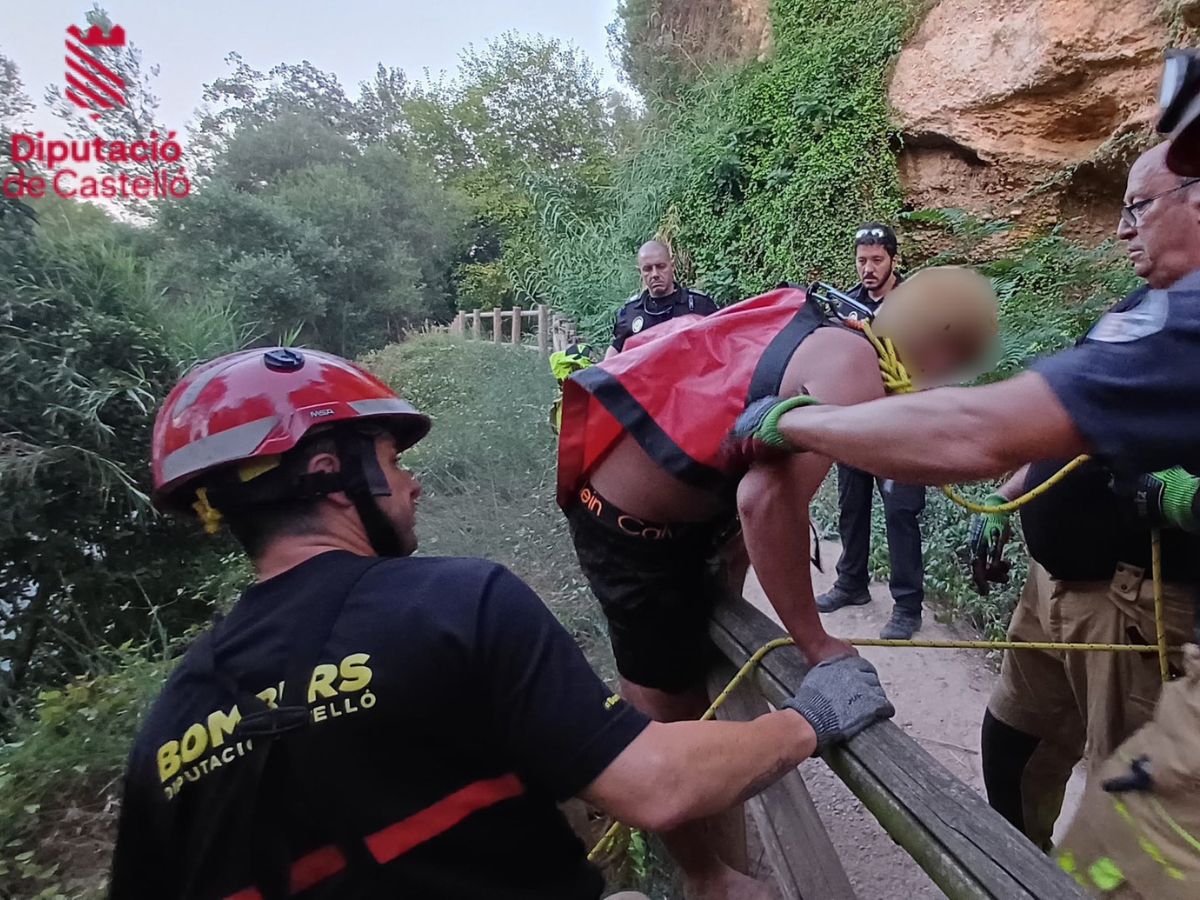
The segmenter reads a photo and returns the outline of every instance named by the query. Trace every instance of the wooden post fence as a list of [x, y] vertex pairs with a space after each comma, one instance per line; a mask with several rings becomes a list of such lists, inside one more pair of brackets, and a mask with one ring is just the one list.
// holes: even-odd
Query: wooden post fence
[[[538, 304], [535, 309], [523, 309], [517, 306], [510, 310], [495, 307], [487, 318], [491, 319], [492, 326], [491, 341], [496, 344], [508, 344], [533, 350], [533, 344], [527, 346], [523, 341], [527, 319], [536, 330], [536, 349], [543, 356], [548, 356], [551, 351], [563, 350], [576, 339], [575, 323], [565, 317], [552, 313], [547, 304]], [[441, 326], [451, 334], [462, 339], [477, 341], [485, 340], [483, 323], [486, 316], [481, 308], [468, 312], [459, 312], [449, 326]]]
[[538, 351], [542, 356], [547, 356], [549, 352], [549, 307], [545, 304], [538, 304], [537, 309], [537, 329]]

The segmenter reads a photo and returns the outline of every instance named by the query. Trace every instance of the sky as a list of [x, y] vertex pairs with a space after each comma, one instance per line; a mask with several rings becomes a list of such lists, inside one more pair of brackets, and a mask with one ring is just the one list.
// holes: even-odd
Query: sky
[[[411, 76], [419, 76], [423, 69], [454, 71], [460, 51], [509, 30], [561, 38], [583, 49], [601, 74], [604, 87], [618, 87], [616, 75], [607, 55], [605, 26], [614, 18], [616, 0], [397, 0], [391, 3], [350, 0], [319, 2], [312, 0], [193, 0], [179, 3], [160, 0], [105, 0], [102, 4], [115, 24], [124, 26], [129, 41], [142, 49], [144, 63], [162, 66], [156, 89], [161, 99], [160, 121], [183, 134], [201, 100], [202, 84], [229, 72], [223, 57], [235, 50], [255, 69], [266, 70], [276, 63], [306, 60], [337, 75], [350, 96], [356, 96], [358, 83], [370, 79], [378, 62], [404, 69]], [[39, 108], [31, 117], [34, 130], [59, 131], [62, 125], [48, 112], [43, 99], [47, 84], [63, 85], [65, 28], [82, 20], [89, 3], [43, 0], [37, 3], [9, 3], [0, 22], [0, 52], [17, 62], [26, 92]]]

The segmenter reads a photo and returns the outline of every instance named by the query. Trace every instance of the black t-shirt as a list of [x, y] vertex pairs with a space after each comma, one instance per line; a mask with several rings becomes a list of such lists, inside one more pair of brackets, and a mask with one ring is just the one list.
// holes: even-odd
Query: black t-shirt
[[1181, 280], [1172, 289], [1143, 292], [1134, 305], [1105, 314], [1079, 345], [1034, 363], [1033, 368], [1045, 379], [1072, 420], [1096, 453], [1124, 471], [1151, 471], [1178, 464], [1192, 469], [1200, 459], [1200, 292], [1200, 271]]
[[[603, 882], [555, 805], [591, 783], [647, 725], [646, 718], [611, 693], [590, 669], [572, 639], [528, 587], [499, 565], [479, 560], [426, 558], [370, 560], [334, 550], [249, 589], [228, 617], [192, 647], [148, 715], [131, 754], [114, 865], [113, 898], [261, 898], [272, 873], [286, 870], [305, 898], [596, 898]], [[259, 705], [249, 693], [285, 707], [302, 705], [301, 720], [310, 723], [280, 740], [244, 739], [232, 722]]]
[[[1151, 547], [1150, 528], [1137, 521], [1131, 500], [1120, 497], [1109, 487], [1112, 472], [1100, 462], [1093, 460], [1082, 465], [1044, 494], [1030, 501], [1020, 509], [1022, 529], [1031, 557], [1059, 580], [1104, 581], [1112, 578], [1118, 561], [1138, 566], [1149, 573], [1151, 569]], [[1168, 581], [1186, 583], [1200, 581], [1200, 537], [1175, 529], [1163, 529], [1162, 534], [1162, 558], [1164, 578]], [[1068, 460], [1055, 460], [1032, 464], [1024, 488], [1028, 490], [1044, 482], [1064, 465]]]
[[[873, 299], [861, 281], [845, 293], [869, 309], [873, 316], [887, 297], [877, 300]], [[853, 328], [860, 317], [859, 311], [843, 302], [838, 309], [838, 317]], [[895, 282], [892, 289], [903, 282], [904, 278], [900, 272], [894, 270]]]
[[614, 322], [612, 346], [619, 351], [623, 349], [625, 341], [632, 336], [678, 316], [694, 314], [704, 316], [717, 312], [718, 308], [710, 297], [677, 284], [675, 291], [661, 298], [651, 298], [647, 290], [627, 301], [617, 312]]

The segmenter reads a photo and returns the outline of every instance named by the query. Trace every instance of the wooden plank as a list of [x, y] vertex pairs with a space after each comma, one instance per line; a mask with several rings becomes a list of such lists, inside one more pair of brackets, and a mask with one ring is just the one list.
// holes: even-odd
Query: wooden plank
[[481, 321], [481, 309], [476, 308], [472, 314], [472, 333], [471, 338], [477, 341], [481, 339], [481, 330], [482, 326]]
[[493, 308], [493, 343], [500, 344], [503, 338], [503, 310], [499, 307]]
[[[798, 770], [793, 770], [762, 793], [747, 802], [746, 807], [753, 819], [784, 900], [856, 900], [848, 877]], [[746, 721], [770, 711], [769, 705], [747, 682], [730, 695], [716, 714], [719, 719]], [[710, 680], [710, 696], [715, 696], [729, 681], [736, 670], [729, 663], [718, 666]]]
[[[872, 726], [846, 745], [828, 752], [826, 762], [864, 803], [898, 844], [904, 847], [949, 897], [979, 900], [1076, 900], [1087, 896], [1058, 866], [991, 808], [982, 797], [951, 774], [891, 721]], [[738, 667], [759, 647], [784, 633], [780, 628], [740, 598], [723, 604], [715, 613], [711, 633], [721, 652]], [[769, 654], [757, 670], [757, 682], [767, 700], [778, 706], [794, 693], [807, 669], [794, 648], [783, 648]]]
[[545, 304], [538, 304], [536, 312], [537, 320], [537, 331], [538, 351], [543, 356], [548, 356], [549, 352], [549, 307]]
[[519, 346], [521, 342], [522, 311], [520, 307], [514, 307], [511, 314], [511, 341], [513, 345]]

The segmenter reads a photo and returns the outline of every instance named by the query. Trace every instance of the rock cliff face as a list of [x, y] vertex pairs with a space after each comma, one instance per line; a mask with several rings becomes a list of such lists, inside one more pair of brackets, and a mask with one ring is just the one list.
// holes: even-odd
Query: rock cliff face
[[1152, 119], [1167, 25], [1160, 13], [1160, 0], [938, 0], [898, 58], [889, 92], [902, 133], [901, 172], [912, 207], [952, 206], [1009, 218], [1029, 227], [1063, 222], [1075, 233], [1100, 237], [1113, 232], [1129, 162], [1144, 140], [1145, 127]]

